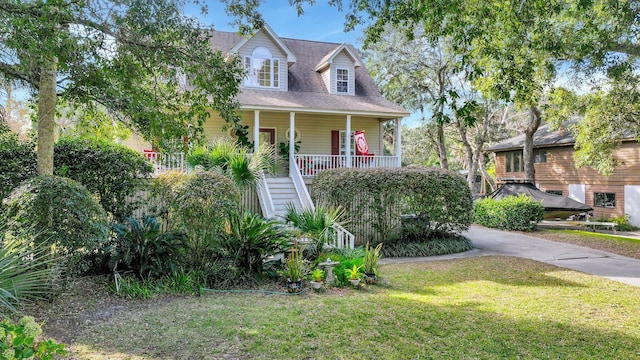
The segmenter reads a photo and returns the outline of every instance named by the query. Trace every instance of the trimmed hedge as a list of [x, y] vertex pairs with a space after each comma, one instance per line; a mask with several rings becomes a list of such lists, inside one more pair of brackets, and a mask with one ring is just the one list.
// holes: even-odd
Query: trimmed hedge
[[472, 196], [469, 188], [464, 179], [455, 173], [440, 169], [421, 167], [403, 168], [353, 169], [337, 169], [324, 171], [315, 177], [312, 187], [312, 195], [316, 203], [344, 207], [350, 223], [347, 227], [356, 235], [360, 244], [369, 241], [373, 243], [402, 238], [402, 216], [408, 214], [426, 224], [422, 230], [420, 237], [426, 239], [433, 233], [447, 233], [458, 234], [468, 229], [472, 219]]
[[34, 143], [27, 141], [23, 142], [18, 139], [17, 135], [10, 131], [0, 131], [0, 199], [6, 198], [12, 190], [25, 180], [37, 176], [36, 155], [34, 151]]
[[544, 209], [541, 202], [537, 201], [526, 195], [522, 194], [518, 196], [511, 196], [497, 200], [489, 198], [481, 199], [475, 202], [473, 215], [475, 223], [488, 227], [506, 230], [531, 231], [535, 229], [538, 223], [543, 219]]
[[128, 200], [132, 197], [139, 186], [146, 183], [144, 179], [149, 178], [153, 170], [151, 165], [142, 154], [119, 144], [105, 140], [77, 138], [62, 138], [55, 144], [54, 165], [54, 174], [78, 181], [97, 196], [102, 207], [116, 221], [121, 221], [126, 217], [131, 215], [136, 205]]

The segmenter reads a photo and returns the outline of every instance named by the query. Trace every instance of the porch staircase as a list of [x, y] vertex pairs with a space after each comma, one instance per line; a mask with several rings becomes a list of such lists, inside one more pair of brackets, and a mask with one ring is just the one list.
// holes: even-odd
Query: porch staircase
[[283, 217], [286, 213], [287, 205], [292, 204], [297, 209], [301, 208], [301, 202], [292, 179], [289, 177], [266, 177], [266, 186], [271, 196], [273, 204], [273, 217], [278, 218]]

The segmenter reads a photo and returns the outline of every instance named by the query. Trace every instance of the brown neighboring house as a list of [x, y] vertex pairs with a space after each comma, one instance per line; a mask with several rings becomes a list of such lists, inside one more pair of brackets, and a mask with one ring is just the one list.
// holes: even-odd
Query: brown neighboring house
[[[550, 130], [548, 125], [544, 125], [536, 133], [534, 137], [535, 172], [535, 185], [543, 191], [563, 195], [594, 207], [594, 217], [618, 217], [628, 214], [633, 225], [640, 226], [640, 145], [633, 139], [623, 139], [622, 145], [613, 153], [619, 164], [612, 175], [605, 176], [588, 167], [576, 169], [573, 159], [575, 139], [571, 133], [565, 129]], [[496, 176], [499, 183], [525, 180], [522, 152], [525, 136], [520, 135], [491, 146], [487, 149], [495, 154]]]

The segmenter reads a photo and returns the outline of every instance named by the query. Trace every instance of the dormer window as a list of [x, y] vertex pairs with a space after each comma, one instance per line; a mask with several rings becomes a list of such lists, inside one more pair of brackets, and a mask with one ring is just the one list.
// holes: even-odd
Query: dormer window
[[336, 71], [336, 91], [337, 93], [341, 93], [348, 94], [349, 92], [349, 70], [345, 68], [337, 68]]
[[279, 72], [280, 59], [276, 58], [273, 58], [271, 52], [266, 48], [262, 47], [258, 47], [253, 51], [251, 56], [245, 56], [244, 61], [244, 66], [247, 73], [244, 83], [244, 86], [270, 88], [279, 88], [280, 80], [280, 70]]

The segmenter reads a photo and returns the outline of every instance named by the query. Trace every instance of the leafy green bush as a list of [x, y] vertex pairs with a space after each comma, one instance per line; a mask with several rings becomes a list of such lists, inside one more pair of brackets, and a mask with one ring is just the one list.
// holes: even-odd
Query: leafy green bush
[[129, 199], [143, 183], [143, 179], [149, 177], [153, 170], [152, 166], [141, 154], [122, 145], [104, 140], [79, 138], [63, 138], [56, 142], [54, 160], [55, 174], [76, 180], [97, 196], [102, 207], [115, 221], [120, 221], [131, 214], [135, 206]]
[[474, 221], [479, 224], [488, 227], [507, 230], [530, 231], [536, 228], [538, 222], [542, 220], [544, 215], [544, 208], [541, 203], [524, 194], [517, 196], [510, 196], [497, 200], [488, 198], [477, 200], [474, 206]]
[[316, 203], [345, 207], [349, 223], [349, 229], [356, 235], [359, 242], [363, 243], [369, 240], [373, 243], [387, 241], [389, 237], [398, 237], [401, 229], [401, 215], [412, 214], [425, 220], [428, 226], [424, 228], [424, 237], [428, 237], [430, 232], [442, 232], [460, 233], [467, 229], [471, 223], [472, 203], [471, 193], [463, 178], [454, 173], [439, 169], [418, 167], [410, 168], [345, 169], [325, 170], [315, 177], [312, 187], [312, 195]]
[[621, 231], [634, 231], [638, 229], [630, 223], [630, 219], [628, 214], [623, 215], [625, 216], [613, 217], [607, 221], [615, 222], [617, 224], [616, 229], [616, 230]]
[[231, 213], [239, 208], [241, 199], [240, 194], [233, 182], [221, 174], [213, 172], [197, 172], [187, 176], [184, 180], [175, 182], [166, 198], [168, 207], [168, 217], [171, 227], [167, 230], [177, 230], [186, 233], [188, 237], [188, 248], [190, 259], [196, 267], [207, 263], [220, 252], [220, 244], [227, 232], [228, 218]]
[[67, 255], [70, 262], [69, 267], [73, 272], [82, 273], [88, 270], [92, 266], [86, 262], [85, 256], [92, 253], [103, 245], [107, 239], [107, 219], [105, 213], [93, 196], [85, 187], [73, 180], [56, 176], [39, 176], [23, 182], [20, 186], [13, 190], [5, 201], [6, 209], [4, 219], [8, 237], [18, 238], [22, 240], [55, 247], [55, 252], [61, 255]]
[[34, 144], [31, 142], [25, 142], [19, 141], [17, 135], [13, 133], [10, 131], [0, 131], [0, 199], [6, 198], [12, 190], [25, 180], [37, 176], [36, 159], [36, 155], [34, 151]]
[[271, 256], [285, 251], [291, 246], [292, 234], [282, 223], [274, 220], [265, 220], [261, 216], [247, 212], [243, 212], [235, 211], [230, 214], [229, 221], [229, 228], [221, 245], [223, 251], [223, 255], [231, 258], [236, 266], [244, 270], [248, 273], [257, 274], [261, 274], [263, 269], [264, 260]]
[[64, 344], [58, 344], [52, 340], [40, 341], [35, 340], [42, 332], [41, 326], [30, 316], [24, 316], [16, 325], [7, 320], [0, 324], [0, 358], [9, 360], [16, 359], [31, 359], [33, 358], [45, 360], [53, 359], [55, 355], [65, 356], [67, 353], [64, 348]]
[[186, 244], [186, 236], [183, 232], [161, 231], [160, 225], [154, 217], [146, 215], [141, 224], [136, 218], [127, 217], [124, 223], [114, 224], [112, 228], [115, 234], [110, 246], [110, 269], [122, 271], [132, 271], [139, 279], [156, 279], [169, 274], [180, 265]]

